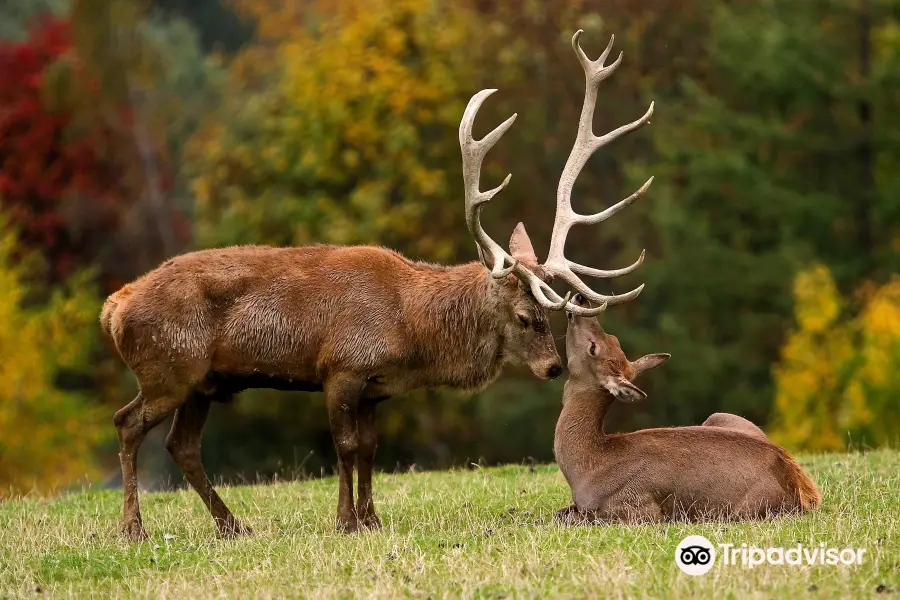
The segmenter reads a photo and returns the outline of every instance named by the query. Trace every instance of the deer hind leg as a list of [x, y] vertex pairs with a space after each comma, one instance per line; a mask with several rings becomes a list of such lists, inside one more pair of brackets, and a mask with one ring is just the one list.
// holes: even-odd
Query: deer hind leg
[[763, 439], [768, 439], [766, 435], [760, 428], [750, 421], [740, 416], [728, 413], [714, 413], [703, 422], [701, 426], [707, 426], [718, 427], [737, 430], [748, 435], [759, 437]]
[[770, 476], [762, 474], [751, 486], [738, 501], [729, 507], [725, 519], [742, 521], [749, 520], [766, 520], [789, 511], [790, 500], [780, 483]]
[[137, 457], [140, 446], [147, 433], [166, 418], [183, 400], [182, 398], [160, 397], [149, 400], [143, 393], [139, 393], [135, 399], [117, 412], [114, 417], [114, 423], [117, 429], [120, 449], [119, 453], [122, 471], [124, 500], [123, 513], [123, 532], [132, 541], [139, 541], [147, 538], [142, 522], [139, 504], [137, 484]]
[[204, 470], [201, 459], [201, 442], [203, 429], [210, 409], [211, 397], [196, 394], [176, 410], [171, 429], [166, 439], [166, 448], [190, 484], [202, 499], [214, 520], [220, 536], [228, 538], [250, 533], [249, 529], [245, 527], [236, 519], [217, 493]]
[[376, 401], [367, 401], [362, 403], [359, 408], [359, 420], [358, 424], [359, 446], [357, 459], [358, 481], [358, 490], [357, 513], [360, 525], [369, 529], [377, 529], [381, 527], [381, 522], [375, 511], [372, 493], [372, 472], [377, 443]]
[[359, 523], [356, 509], [353, 500], [353, 474], [359, 450], [359, 404], [365, 381], [350, 375], [337, 375], [329, 378], [324, 384], [325, 397], [331, 431], [338, 459], [338, 471], [339, 487], [337, 517], [337, 525], [340, 530], [349, 533], [358, 531]]

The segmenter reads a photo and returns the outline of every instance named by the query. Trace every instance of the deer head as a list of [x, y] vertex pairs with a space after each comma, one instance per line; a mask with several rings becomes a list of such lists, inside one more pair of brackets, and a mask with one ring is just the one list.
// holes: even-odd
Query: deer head
[[[593, 292], [580, 277], [610, 278], [633, 272], [644, 260], [644, 251], [633, 265], [620, 269], [602, 270], [581, 265], [567, 259], [564, 254], [566, 236], [573, 225], [601, 223], [631, 204], [649, 188], [652, 178], [631, 196], [597, 214], [587, 215], [576, 213], [571, 206], [571, 194], [575, 180], [591, 155], [601, 147], [649, 122], [653, 112], [653, 103], [641, 118], [601, 136], [593, 134], [592, 124], [599, 83], [614, 72], [621, 62], [622, 54], [610, 65], [603, 65], [612, 48], [614, 35], [597, 61], [589, 60], [579, 45], [580, 29], [572, 37], [572, 46], [585, 73], [586, 89], [576, 139], [559, 181], [556, 198], [556, 211], [548, 259], [540, 265], [523, 224], [519, 223], [512, 236], [508, 252], [487, 235], [480, 222], [481, 209], [508, 184], [511, 174], [496, 188], [482, 192], [479, 188], [481, 166], [485, 156], [515, 121], [515, 114], [480, 140], [473, 139], [472, 129], [479, 107], [496, 89], [481, 90], [471, 98], [461, 120], [459, 132], [465, 193], [466, 218], [468, 229], [475, 239], [481, 261], [490, 272], [496, 288], [507, 308], [507, 322], [503, 353], [516, 361], [528, 364], [537, 376], [553, 377], [559, 374], [558, 361], [547, 319], [548, 311], [564, 310], [571, 315], [592, 316], [604, 311], [609, 304], [616, 304], [637, 298], [644, 285], [625, 294], [608, 296]], [[571, 302], [571, 291], [562, 297], [548, 285], [555, 279], [561, 279], [597, 306], [590, 307]], [[549, 356], [551, 347], [556, 362]]]
[[[646, 355], [634, 361], [629, 361], [622, 350], [617, 337], [606, 333], [601, 326], [597, 317], [587, 317], [569, 313], [566, 343], [570, 380], [594, 388], [602, 388], [609, 392], [615, 399], [625, 402], [636, 402], [646, 397], [646, 393], [632, 383], [640, 374], [663, 364], [670, 358], [670, 354], [660, 353]], [[572, 301], [579, 306], [589, 307], [589, 302], [580, 294], [576, 294]]]

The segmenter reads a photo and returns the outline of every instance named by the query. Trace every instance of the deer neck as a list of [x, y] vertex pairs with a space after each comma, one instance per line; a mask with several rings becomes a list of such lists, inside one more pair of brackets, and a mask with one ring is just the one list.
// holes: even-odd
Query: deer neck
[[606, 436], [604, 429], [604, 422], [608, 409], [614, 400], [611, 394], [601, 387], [568, 379], [563, 394], [563, 407], [555, 430], [554, 449], [557, 462], [564, 475], [571, 482], [581, 473], [591, 471], [602, 458]]
[[409, 310], [417, 315], [412, 319], [419, 345], [430, 367], [429, 383], [467, 390], [480, 390], [499, 376], [503, 362], [503, 309], [492, 287], [495, 283], [491, 279], [488, 271], [479, 263], [473, 262], [434, 271], [422, 280], [424, 284], [410, 300]]

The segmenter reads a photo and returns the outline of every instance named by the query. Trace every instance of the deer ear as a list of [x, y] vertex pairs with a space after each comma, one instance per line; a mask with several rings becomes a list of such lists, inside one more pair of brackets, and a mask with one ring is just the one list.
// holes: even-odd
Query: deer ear
[[646, 393], [622, 376], [610, 376], [605, 379], [602, 385], [606, 389], [613, 395], [615, 399], [623, 402], [630, 403], [636, 402], [646, 398]]
[[513, 258], [521, 262], [535, 264], [538, 262], [532, 243], [526, 231], [523, 223], [519, 222], [516, 227], [510, 239], [509, 246], [510, 253]]
[[662, 365], [669, 359], [671, 355], [667, 353], [657, 353], [655, 354], [648, 354], [632, 362], [631, 365], [635, 372], [634, 378], [646, 371]]

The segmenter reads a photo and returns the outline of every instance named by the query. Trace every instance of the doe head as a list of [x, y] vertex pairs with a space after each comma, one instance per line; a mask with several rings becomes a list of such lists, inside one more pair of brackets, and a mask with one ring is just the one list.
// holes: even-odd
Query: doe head
[[[663, 364], [670, 358], [670, 354], [664, 353], [649, 354], [631, 362], [625, 355], [616, 336], [608, 334], [602, 328], [597, 317], [580, 316], [569, 313], [566, 343], [570, 380], [606, 389], [615, 399], [625, 402], [636, 402], [646, 397], [646, 393], [632, 383], [640, 374]], [[580, 306], [590, 306], [589, 302], [580, 294], [576, 294], [572, 301]]]

